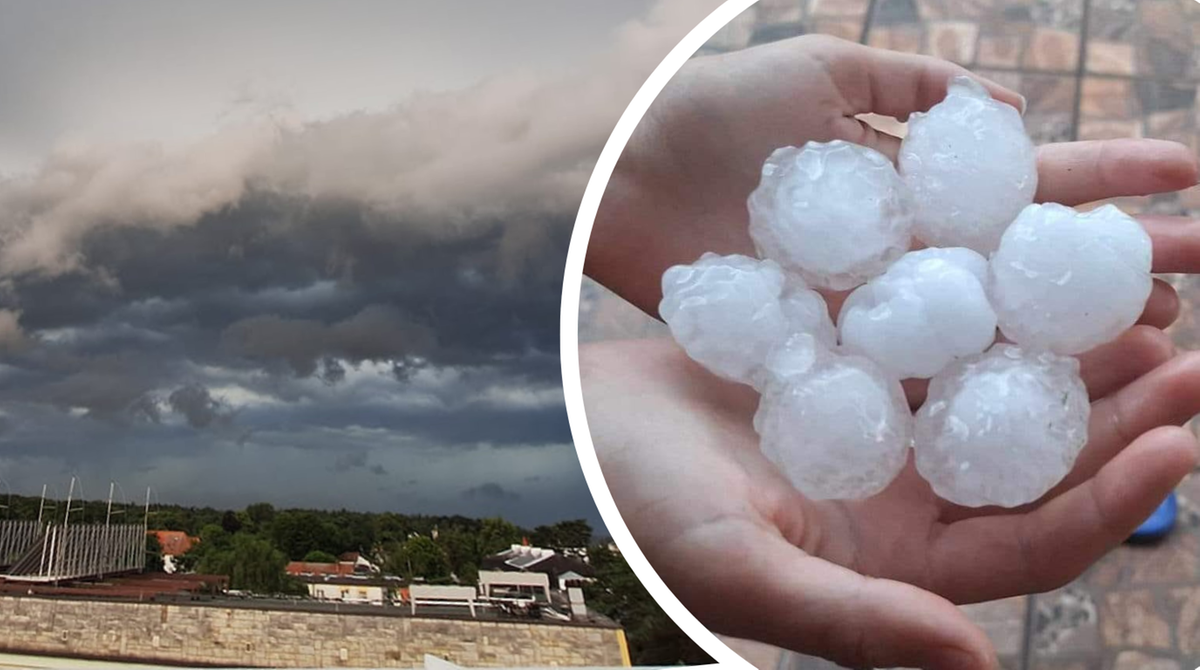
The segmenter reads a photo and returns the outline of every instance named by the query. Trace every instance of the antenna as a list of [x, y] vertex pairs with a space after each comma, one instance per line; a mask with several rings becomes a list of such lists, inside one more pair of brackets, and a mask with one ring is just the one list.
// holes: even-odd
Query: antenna
[[148, 519], [150, 503], [151, 489], [149, 486], [147, 488], [145, 506], [144, 526], [148, 527]]
[[107, 504], [105, 528], [109, 528], [112, 512], [112, 504], [115, 485], [115, 481], [110, 481], [110, 489]]

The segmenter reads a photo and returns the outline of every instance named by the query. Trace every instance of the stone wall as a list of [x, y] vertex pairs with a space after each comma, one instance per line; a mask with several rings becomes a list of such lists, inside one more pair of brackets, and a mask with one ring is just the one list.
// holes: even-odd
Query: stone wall
[[113, 658], [131, 662], [282, 667], [423, 667], [425, 653], [465, 666], [627, 666], [622, 630], [609, 627], [460, 619], [420, 618], [380, 614], [291, 611], [218, 606], [90, 601], [29, 597], [0, 597], [0, 651], [86, 658]]

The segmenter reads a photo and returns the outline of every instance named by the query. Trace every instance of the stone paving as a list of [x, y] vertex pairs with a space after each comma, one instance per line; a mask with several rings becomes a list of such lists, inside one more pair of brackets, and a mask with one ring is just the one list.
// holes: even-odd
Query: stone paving
[[[1027, 99], [1026, 127], [1037, 142], [1133, 137], [1168, 138], [1199, 149], [1197, 90], [1200, 78], [1200, 3], [1194, 0], [761, 0], [716, 34], [698, 55], [724, 52], [807, 33], [829, 34], [879, 47], [932, 55], [958, 62], [1022, 93]], [[1055, 592], [964, 607], [993, 638], [1005, 668], [1013, 670], [1189, 670], [1200, 665], [1200, 472], [1180, 486], [1181, 522], [1174, 533], [1157, 546], [1120, 546], [1073, 583]], [[585, 282], [581, 311], [581, 340], [664, 335], [664, 327], [599, 287]], [[1200, 279], [1169, 277], [1181, 292], [1184, 310], [1171, 335], [1182, 349], [1200, 347]], [[1200, 215], [1200, 187], [1177, 194], [1147, 198], [1124, 198], [1118, 203], [1128, 211]], [[830, 668], [834, 666], [751, 643], [730, 641], [740, 653], [762, 670]]]

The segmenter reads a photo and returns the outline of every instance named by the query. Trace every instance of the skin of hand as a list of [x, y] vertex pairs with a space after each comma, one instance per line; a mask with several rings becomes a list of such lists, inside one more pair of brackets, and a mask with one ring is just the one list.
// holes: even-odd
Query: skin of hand
[[[671, 340], [612, 342], [580, 347], [580, 362], [587, 421], [608, 485], [633, 536], [661, 577], [692, 613], [713, 630], [828, 658], [848, 667], [995, 668], [995, 653], [987, 637], [953, 605], [1054, 589], [1075, 577], [1137, 527], [1197, 462], [1197, 444], [1190, 432], [1178, 427], [1200, 411], [1200, 355], [1177, 355], [1163, 329], [1178, 316], [1178, 298], [1167, 284], [1158, 281], [1139, 324], [1116, 341], [1079, 357], [1093, 403], [1089, 443], [1066, 479], [1039, 501], [1017, 509], [963, 508], [939, 500], [910, 465], [885, 492], [864, 501], [810, 501], [797, 492], [760, 453], [751, 420], [758, 399], [753, 390], [718, 379], [688, 359]], [[853, 117], [869, 111], [903, 119], [940, 101], [949, 77], [964, 70], [934, 59], [875, 50], [826, 37], [804, 37], [718, 57], [696, 59], [680, 71], [641, 123], [610, 181], [589, 245], [586, 273], [651, 314], [656, 314], [662, 272], [672, 264], [690, 262], [705, 251], [752, 254], [745, 204], [764, 158], [777, 146], [838, 138], [873, 146], [894, 158], [899, 143]], [[1053, 144], [1039, 149], [1039, 200], [1073, 205], [1119, 196], [1173, 191], [1196, 184], [1197, 162], [1183, 146], [1151, 139]], [[1168, 216], [1141, 219], [1154, 241], [1155, 272], [1200, 272], [1200, 224]], [[994, 97], [1022, 107], [1020, 96], [987, 82]], [[925, 385], [905, 382], [911, 405], [920, 406]], [[839, 296], [828, 296], [835, 315]]]

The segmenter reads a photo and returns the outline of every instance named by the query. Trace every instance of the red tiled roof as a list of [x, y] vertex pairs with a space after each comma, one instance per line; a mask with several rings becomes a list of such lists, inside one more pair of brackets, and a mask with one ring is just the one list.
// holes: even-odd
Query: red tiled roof
[[293, 561], [288, 563], [286, 570], [287, 574], [295, 576], [304, 575], [351, 575], [355, 572], [353, 564], [343, 563], [325, 563], [313, 562]]
[[169, 556], [178, 556], [187, 553], [193, 546], [199, 542], [198, 538], [191, 537], [181, 531], [157, 530], [151, 530], [147, 533], [155, 535], [162, 549], [163, 554]]

